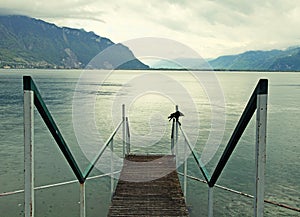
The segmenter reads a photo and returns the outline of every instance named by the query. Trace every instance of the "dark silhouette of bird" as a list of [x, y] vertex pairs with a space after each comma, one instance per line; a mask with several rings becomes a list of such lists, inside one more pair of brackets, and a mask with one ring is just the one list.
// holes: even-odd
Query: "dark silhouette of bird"
[[173, 118], [174, 119], [177, 120], [175, 121], [179, 123], [180, 126], [182, 124], [179, 122], [179, 118], [180, 116], [184, 116], [184, 114], [179, 111], [175, 111], [177, 112], [171, 113], [168, 117], [170, 122]]

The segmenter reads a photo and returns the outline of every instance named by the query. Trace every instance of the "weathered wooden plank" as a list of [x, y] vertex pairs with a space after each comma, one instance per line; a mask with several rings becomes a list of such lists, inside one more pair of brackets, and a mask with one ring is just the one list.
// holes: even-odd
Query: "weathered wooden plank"
[[125, 158], [123, 167], [118, 184], [115, 191], [109, 211], [108, 216], [112, 217], [117, 216], [188, 216], [188, 212], [183, 195], [176, 170], [176, 165], [174, 156], [155, 156], [151, 155], [145, 156], [129, 155]]

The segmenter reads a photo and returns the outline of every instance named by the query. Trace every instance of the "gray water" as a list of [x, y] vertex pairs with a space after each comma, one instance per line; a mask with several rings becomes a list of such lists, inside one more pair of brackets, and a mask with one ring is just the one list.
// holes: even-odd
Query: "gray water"
[[[179, 83], [181, 87], [187, 91], [195, 106], [196, 112], [188, 104], [178, 103], [180, 110], [186, 115], [180, 120], [189, 137], [197, 139], [196, 150], [202, 152], [210, 130], [211, 107], [207, 94], [197, 79], [187, 72], [116, 71], [112, 73], [101, 86], [93, 79], [86, 82], [86, 95], [96, 95], [95, 112], [95, 121], [103, 140], [107, 139], [121, 117], [121, 101], [127, 97], [133, 97], [134, 101], [127, 107], [132, 137], [132, 152], [137, 153], [156, 153], [169, 154], [170, 124], [167, 119], [168, 114], [174, 111], [174, 97], [180, 102], [188, 100], [178, 89], [174, 89], [174, 83], [168, 82], [169, 77]], [[226, 120], [224, 136], [215, 155], [207, 164], [208, 171], [212, 171], [218, 160], [259, 78], [269, 78], [269, 84], [266, 184], [266, 199], [300, 208], [300, 177], [299, 173], [300, 159], [299, 133], [300, 125], [300, 73], [288, 73], [284, 72], [270, 73], [248, 72], [218, 72], [216, 75], [224, 95]], [[81, 70], [1, 70], [0, 76], [0, 192], [5, 192], [23, 189], [23, 112], [22, 75], [32, 75], [48, 107], [62, 132], [82, 171], [90, 162], [82, 152], [82, 145], [77, 142], [72, 120], [72, 106], [74, 93]], [[37, 112], [35, 112], [35, 187], [76, 179]], [[241, 139], [220, 178], [217, 183], [253, 195], [254, 185], [254, 162], [255, 122], [254, 117]], [[79, 216], [79, 184], [75, 183], [36, 191], [36, 216]], [[110, 202], [110, 177], [86, 181], [87, 216], [106, 216]], [[252, 216], [252, 199], [215, 189], [214, 200], [214, 216]], [[187, 203], [192, 216], [207, 216], [207, 185], [189, 179]], [[23, 216], [24, 193], [0, 198], [1, 217]], [[152, 91], [134, 96], [144, 85], [137, 87], [130, 81], [151, 73], [162, 79], [152, 85], [165, 88], [166, 93]], [[265, 216], [300, 216], [296, 212], [266, 204], [265, 209]], [[189, 162], [189, 174], [203, 179], [191, 156]], [[108, 162], [102, 161], [91, 175], [103, 174], [101, 166], [106, 167]], [[121, 142], [116, 138], [116, 153], [121, 154]], [[91, 85], [96, 86], [96, 92], [91, 90]], [[168, 98], [169, 90], [173, 96]], [[83, 120], [85, 116], [91, 114], [82, 114]], [[197, 121], [193, 121], [197, 115]]]

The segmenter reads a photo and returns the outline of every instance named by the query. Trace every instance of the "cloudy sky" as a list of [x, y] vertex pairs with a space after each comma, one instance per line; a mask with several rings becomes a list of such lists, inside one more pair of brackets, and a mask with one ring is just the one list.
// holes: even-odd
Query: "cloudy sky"
[[0, 0], [0, 14], [21, 14], [42, 19], [60, 26], [66, 26], [76, 28], [83, 28], [87, 31], [92, 31], [101, 36], [110, 38], [115, 43], [121, 42], [141, 37], [161, 37], [178, 41], [194, 49], [204, 58], [212, 58], [222, 55], [239, 53], [248, 50], [257, 50], [262, 49], [267, 50], [275, 48], [282, 49], [300, 44], [300, 0], [294, 0], [123, 0], [117, 1], [99, 0]]

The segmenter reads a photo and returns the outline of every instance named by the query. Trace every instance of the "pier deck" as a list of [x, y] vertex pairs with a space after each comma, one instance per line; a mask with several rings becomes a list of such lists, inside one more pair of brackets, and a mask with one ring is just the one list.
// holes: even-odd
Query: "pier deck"
[[166, 156], [151, 155], [145, 156], [129, 155], [125, 158], [123, 167], [112, 201], [109, 211], [108, 216], [184, 216], [188, 216], [188, 212], [183, 194], [181, 188], [176, 169], [175, 156], [170, 155]]

